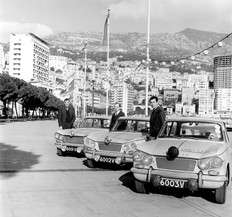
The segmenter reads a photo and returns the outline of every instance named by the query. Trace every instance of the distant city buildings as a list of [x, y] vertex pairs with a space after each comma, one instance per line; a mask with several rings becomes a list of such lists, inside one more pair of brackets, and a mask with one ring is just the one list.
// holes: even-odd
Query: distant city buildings
[[[122, 104], [123, 111], [128, 114], [133, 110], [137, 109], [144, 110], [145, 106], [146, 67], [142, 66], [137, 68], [141, 61], [118, 61], [116, 57], [110, 59], [110, 69], [107, 68], [107, 63], [103, 61], [99, 62], [87, 59], [86, 75], [85, 72], [85, 59], [79, 59], [75, 60], [67, 57], [61, 52], [59, 56], [55, 55], [50, 55], [49, 45], [37, 36], [31, 33], [26, 34], [10, 34], [10, 51], [4, 55], [3, 47], [0, 44], [0, 73], [8, 73], [12, 76], [20, 78], [36, 86], [45, 88], [53, 92], [53, 94], [61, 99], [68, 97], [72, 100], [74, 106], [79, 112], [84, 105], [93, 106], [98, 108], [102, 108], [106, 107], [106, 87], [109, 81], [110, 85], [109, 92], [109, 106], [113, 107], [114, 103], [118, 102]], [[226, 114], [232, 114], [232, 54], [225, 56], [218, 56], [214, 58], [214, 71], [208, 72], [201, 70], [194, 70], [190, 73], [171, 72], [169, 68], [165, 66], [156, 68], [149, 71], [149, 89], [148, 98], [155, 94], [159, 99], [159, 103], [163, 105], [168, 114], [210, 116]]]

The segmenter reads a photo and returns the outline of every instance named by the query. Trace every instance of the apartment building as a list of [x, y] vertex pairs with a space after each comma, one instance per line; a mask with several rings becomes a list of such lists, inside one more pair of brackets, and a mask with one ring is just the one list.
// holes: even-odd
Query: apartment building
[[10, 59], [9, 74], [12, 76], [17, 77], [24, 80], [28, 82], [32, 80], [42, 82], [40, 83], [48, 82], [49, 78], [49, 48], [48, 43], [41, 39], [37, 36], [31, 33], [23, 34], [13, 34], [13, 32], [10, 36]]
[[67, 65], [68, 59], [67, 57], [63, 56], [59, 56], [51, 55], [49, 58], [49, 66], [50, 68], [54, 68], [55, 72], [57, 70], [61, 70], [63, 71], [65, 66]]
[[198, 111], [199, 115], [204, 115], [202, 116], [209, 115], [213, 115], [214, 111], [214, 105], [215, 93], [213, 89], [200, 89], [199, 92], [199, 106]]
[[111, 88], [111, 92], [110, 103], [111, 107], [114, 107], [114, 105], [117, 101], [118, 102], [122, 105], [123, 108], [122, 109], [125, 114], [127, 114], [128, 111], [132, 110], [133, 106], [134, 98], [134, 92], [133, 88], [130, 84], [126, 84], [124, 81], [123, 83], [119, 83], [112, 86]]
[[0, 45], [0, 75], [2, 73], [5, 66], [5, 57], [3, 47], [4, 46]]

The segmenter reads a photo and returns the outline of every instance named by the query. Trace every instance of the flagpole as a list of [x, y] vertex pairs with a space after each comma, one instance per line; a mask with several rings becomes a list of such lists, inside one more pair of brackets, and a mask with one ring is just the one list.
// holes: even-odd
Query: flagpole
[[149, 61], [150, 63], [149, 55], [149, 51], [150, 35], [150, 0], [148, 0], [148, 15], [147, 30], [147, 50], [146, 57], [147, 61], [146, 74], [146, 95], [145, 100], [146, 98], [145, 105], [145, 116], [148, 116], [148, 93], [149, 77]]
[[108, 9], [108, 13], [107, 18], [108, 16], [107, 29], [107, 82], [108, 82], [106, 90], [106, 116], [108, 116], [108, 112], [109, 100], [109, 76], [110, 78], [109, 69], [109, 23], [110, 9]]

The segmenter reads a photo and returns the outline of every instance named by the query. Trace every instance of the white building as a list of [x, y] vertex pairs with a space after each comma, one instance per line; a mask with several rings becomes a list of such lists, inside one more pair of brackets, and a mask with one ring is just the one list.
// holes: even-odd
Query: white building
[[2, 73], [5, 66], [5, 59], [3, 47], [4, 46], [0, 45], [0, 73]]
[[49, 78], [49, 48], [48, 43], [31, 33], [25, 34], [10, 34], [10, 59], [9, 74], [12, 76], [17, 77], [24, 80], [28, 82], [34, 80], [44, 83], [44, 82], [48, 82]]
[[200, 89], [199, 92], [199, 115], [205, 116], [212, 115], [214, 111], [214, 104], [215, 94], [213, 89]]
[[67, 65], [68, 59], [67, 57], [63, 56], [59, 56], [51, 55], [49, 58], [49, 67], [51, 68], [53, 67], [55, 71], [58, 70], [58, 69], [63, 71], [65, 66]]
[[194, 98], [195, 94], [195, 89], [193, 87], [189, 87], [188, 89], [188, 87], [184, 87], [183, 89], [182, 87], [182, 104], [184, 104], [191, 105], [192, 103], [192, 99]]
[[220, 111], [232, 111], [232, 89], [230, 88], [218, 88], [220, 89], [216, 89], [215, 92], [216, 97], [215, 100], [215, 110]]
[[114, 104], [117, 102], [121, 104], [122, 105], [122, 109], [125, 114], [127, 114], [127, 112], [133, 109], [134, 96], [134, 92], [133, 88], [130, 84], [126, 84], [125, 82], [122, 83], [113, 85], [111, 89], [111, 102], [110, 100], [111, 107], [114, 107]]

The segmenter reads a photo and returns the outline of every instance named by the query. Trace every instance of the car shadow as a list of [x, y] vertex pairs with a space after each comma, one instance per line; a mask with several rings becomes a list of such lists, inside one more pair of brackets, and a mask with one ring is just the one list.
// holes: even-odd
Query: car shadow
[[40, 155], [36, 155], [31, 152], [23, 151], [24, 150], [19, 150], [18, 147], [9, 144], [1, 143], [0, 144], [0, 177], [6, 178], [10, 178], [14, 176], [21, 171], [30, 169], [32, 166], [39, 163], [39, 159]]
[[130, 189], [131, 191], [136, 192], [134, 181], [134, 177], [132, 171], [131, 173], [130, 171], [126, 173], [119, 177], [119, 179], [122, 183], [122, 185]]

